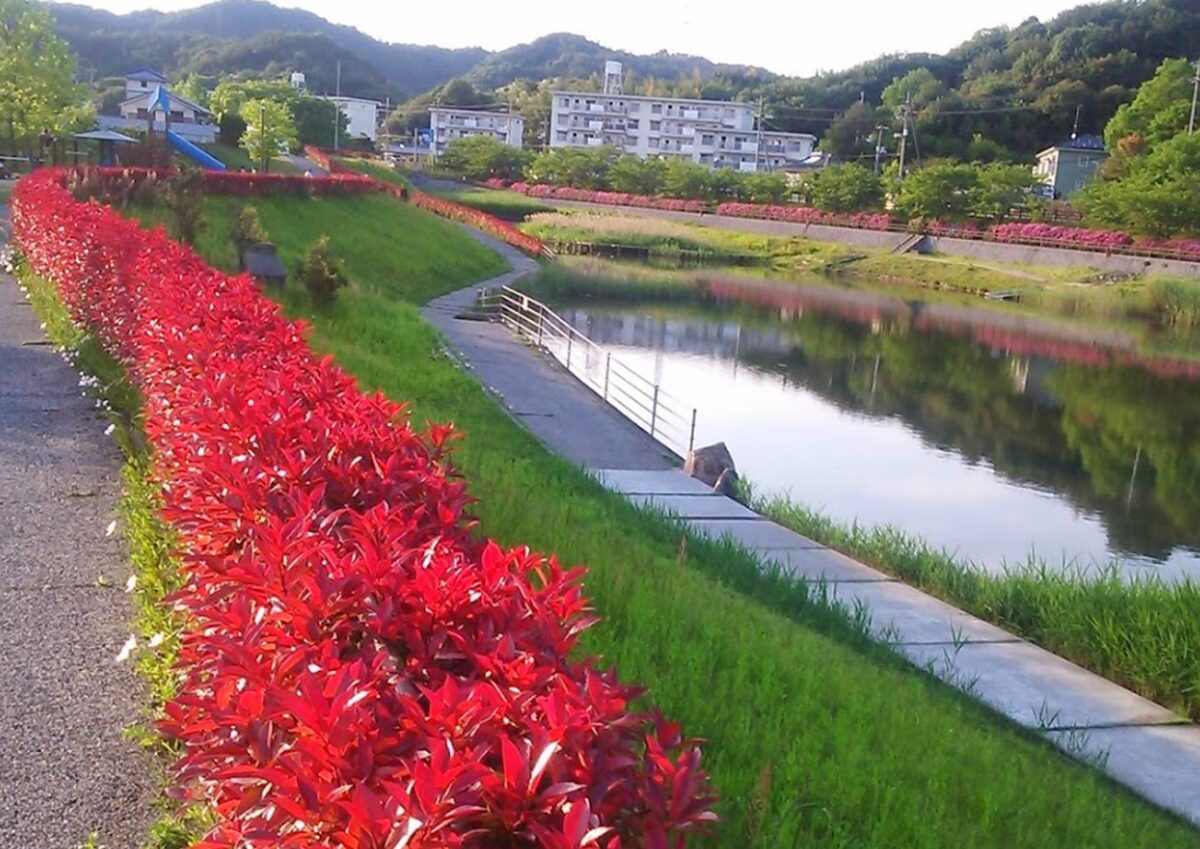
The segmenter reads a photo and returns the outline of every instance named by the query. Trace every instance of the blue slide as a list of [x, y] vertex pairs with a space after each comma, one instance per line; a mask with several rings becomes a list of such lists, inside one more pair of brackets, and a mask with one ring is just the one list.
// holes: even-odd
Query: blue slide
[[192, 159], [206, 169], [222, 171], [226, 170], [226, 165], [194, 144], [188, 141], [169, 129], [166, 134], [171, 147]]

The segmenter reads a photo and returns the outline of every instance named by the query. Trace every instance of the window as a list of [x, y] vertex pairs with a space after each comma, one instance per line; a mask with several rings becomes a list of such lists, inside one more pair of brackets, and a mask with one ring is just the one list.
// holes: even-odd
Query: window
[[561, 99], [561, 106], [567, 109], [570, 105], [570, 99], [565, 97]]
[[703, 134], [701, 138], [701, 144], [705, 145], [710, 146], [714, 144], [714, 135], [710, 134]]
[[651, 104], [651, 114], [662, 115], [662, 104], [656, 104]]
[[660, 140], [657, 138], [649, 138], [649, 148], [660, 148]]
[[140, 84], [141, 88], [145, 89], [149, 87], [149, 83], [148, 82], [143, 80]]
[[564, 131], [558, 131], [556, 134], [556, 139], [559, 141], [567, 141], [567, 133]]
[[651, 132], [657, 132], [661, 131], [662, 123], [663, 122], [659, 121], [651, 120], [649, 124], [649, 128]]
[[627, 129], [632, 130], [638, 130], [640, 127], [640, 121], [637, 119], [633, 119], [626, 122]]
[[636, 101], [629, 104], [629, 112], [634, 114], [638, 114], [641, 110], [641, 103]]

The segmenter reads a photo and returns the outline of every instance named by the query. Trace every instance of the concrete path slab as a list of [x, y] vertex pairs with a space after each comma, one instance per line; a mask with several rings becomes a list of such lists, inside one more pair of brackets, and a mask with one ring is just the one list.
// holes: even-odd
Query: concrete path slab
[[835, 599], [852, 608], [859, 604], [871, 613], [871, 632], [881, 641], [890, 643], [948, 645], [964, 642], [1012, 642], [1018, 638], [1003, 630], [900, 582], [859, 582], [835, 585], [832, 592]]
[[828, 548], [790, 549], [756, 548], [751, 550], [762, 562], [777, 564], [793, 576], [811, 582], [842, 583], [867, 582], [892, 582], [896, 579]]
[[1051, 741], [1073, 757], [1094, 763], [1113, 779], [1200, 827], [1200, 728], [1193, 726], [1159, 726], [1125, 727], [1079, 731], [1055, 731], [1047, 735]]
[[751, 520], [705, 519], [692, 520], [687, 523], [697, 532], [714, 539], [728, 538], [750, 549], [805, 549], [824, 548], [820, 544], [771, 521], [761, 518]]
[[705, 484], [684, 474], [679, 469], [646, 470], [634, 469], [601, 469], [593, 468], [588, 471], [607, 488], [627, 495], [678, 496], [715, 496], [713, 490]]
[[924, 668], [961, 690], [968, 692], [1024, 727], [1036, 730], [1089, 729], [1109, 726], [1179, 724], [1182, 718], [1172, 712], [1053, 654], [1026, 642], [968, 643], [961, 645], [902, 645], [897, 648], [915, 664]]
[[758, 515], [745, 506], [730, 498], [716, 494], [700, 495], [639, 495], [629, 495], [629, 500], [640, 506], [656, 509], [686, 519], [759, 519]]
[[424, 318], [440, 330], [472, 371], [512, 417], [524, 425], [552, 451], [583, 467], [668, 470], [674, 465], [668, 451], [576, 379], [550, 357], [537, 352], [517, 339], [505, 327], [487, 322], [458, 318], [474, 304], [477, 289], [508, 285], [539, 268], [536, 262], [506, 245], [467, 229], [468, 233], [506, 257], [514, 270], [483, 285], [462, 290], [434, 300], [421, 311]]
[[[49, 346], [29, 343], [45, 341], [38, 322], [12, 278], [0, 274], [0, 658], [0, 835], [0, 849], [77, 849], [94, 829], [112, 849], [142, 845], [153, 811], [151, 770], [135, 744], [122, 738], [123, 728], [139, 719], [140, 686], [129, 664], [116, 665], [115, 658], [128, 636], [132, 609], [122, 588], [130, 570], [119, 532], [108, 538], [106, 528], [115, 518], [120, 459], [91, 403], [80, 396], [79, 377]], [[105, 575], [116, 589], [98, 587], [96, 578]]]

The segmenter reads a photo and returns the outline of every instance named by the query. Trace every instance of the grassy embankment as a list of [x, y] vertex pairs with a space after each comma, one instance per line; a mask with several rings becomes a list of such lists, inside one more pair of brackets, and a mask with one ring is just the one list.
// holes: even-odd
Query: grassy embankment
[[796, 273], [815, 273], [952, 294], [975, 296], [990, 292], [1021, 292], [1021, 303], [994, 305], [1008, 310], [1095, 320], [1149, 320], [1165, 326], [1188, 329], [1200, 325], [1200, 281], [1159, 277], [1113, 283], [1103, 281], [1096, 269], [978, 262], [944, 255], [901, 255], [799, 237], [774, 237], [733, 231], [625, 211], [609, 213], [552, 213], [533, 216], [522, 229], [547, 241], [609, 241], [661, 250], [666, 254], [681, 249], [758, 255], [775, 270]]
[[354, 171], [381, 181], [406, 188], [412, 188], [412, 183], [394, 168], [386, 164], [354, 158], [339, 158], [339, 162]]
[[431, 193], [476, 209], [510, 222], [521, 222], [534, 215], [552, 212], [551, 208], [535, 199], [519, 193], [505, 190], [495, 190], [468, 187], [452, 191], [434, 189]]
[[[502, 263], [463, 237], [456, 227], [379, 197], [337, 200], [276, 199], [257, 203], [266, 228], [289, 265], [314, 238], [327, 232], [345, 256], [353, 284], [327, 312], [313, 312], [304, 293], [289, 289], [282, 298], [289, 313], [313, 322], [312, 346], [337, 358], [363, 385], [409, 401], [415, 420], [452, 420], [465, 432], [455, 458], [470, 484], [484, 532], [510, 544], [525, 543], [591, 569], [585, 586], [605, 621], [586, 636], [585, 647], [619, 668], [624, 678], [648, 685], [650, 697], [691, 734], [708, 739], [704, 758], [721, 796], [722, 822], [702, 845], [726, 847], [896, 847], [1191, 846], [1197, 841], [1194, 830], [1157, 811], [942, 685], [910, 669], [885, 649], [869, 643], [850, 622], [810, 599], [807, 587], [759, 571], [747, 554], [715, 544], [685, 539], [675, 525], [635, 509], [544, 449], [443, 353], [437, 334], [420, 319], [418, 307], [434, 295], [498, 272]], [[210, 201], [211, 229], [199, 248], [213, 261], [228, 268], [234, 256], [222, 237], [236, 204], [230, 200]], [[962, 781], [964, 770], [980, 780]]]
[[[218, 143], [197, 145], [202, 149], [225, 164], [228, 169], [236, 171], [241, 169], [250, 170], [259, 168], [259, 163], [251, 161], [247, 152], [239, 147], [233, 147]], [[271, 174], [297, 174], [303, 172], [287, 160], [276, 157], [271, 160], [269, 168]]]

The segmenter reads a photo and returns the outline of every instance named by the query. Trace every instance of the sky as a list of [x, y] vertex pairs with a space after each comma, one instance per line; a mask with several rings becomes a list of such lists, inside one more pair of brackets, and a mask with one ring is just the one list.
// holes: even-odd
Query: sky
[[[554, 32], [575, 32], [612, 48], [643, 54], [662, 50], [699, 55], [714, 61], [757, 65], [782, 74], [807, 76], [820, 71], [839, 70], [889, 52], [945, 52], [980, 29], [1003, 25], [1015, 26], [1032, 15], [1046, 20], [1063, 10], [1080, 4], [1079, 0], [1008, 0], [1003, 4], [969, 0], [832, 0], [803, 1], [761, 0], [746, 7], [736, 0], [520, 0], [456, 0], [452, 12], [447, 4], [428, 2], [381, 3], [362, 0], [275, 0], [277, 5], [303, 8], [337, 23], [353, 26], [381, 40], [453, 47], [480, 46], [490, 50], [503, 49]], [[168, 11], [204, 5], [196, 0], [91, 0], [86, 4], [121, 14], [148, 7]]]

